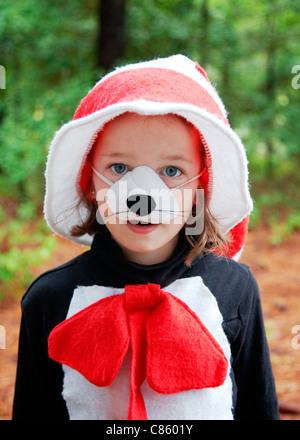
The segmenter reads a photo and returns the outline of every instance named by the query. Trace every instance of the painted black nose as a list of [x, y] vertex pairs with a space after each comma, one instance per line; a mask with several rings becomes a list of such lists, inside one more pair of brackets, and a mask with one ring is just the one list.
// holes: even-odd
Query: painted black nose
[[143, 194], [134, 194], [136, 195], [129, 196], [127, 199], [127, 206], [129, 210], [138, 215], [142, 217], [148, 215], [155, 209], [156, 205], [155, 201], [154, 200], [151, 196]]

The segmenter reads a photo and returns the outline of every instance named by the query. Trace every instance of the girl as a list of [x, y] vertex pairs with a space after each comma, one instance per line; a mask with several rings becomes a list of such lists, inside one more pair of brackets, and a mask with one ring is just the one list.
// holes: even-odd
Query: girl
[[120, 68], [105, 76], [80, 103], [73, 120], [58, 131], [51, 144], [46, 173], [45, 217], [52, 231], [79, 243], [91, 245], [91, 249], [73, 260], [40, 276], [29, 288], [22, 301], [22, 319], [13, 418], [21, 419], [278, 419], [278, 410], [257, 285], [247, 266], [236, 263], [244, 245], [252, 202], [248, 188], [247, 162], [242, 144], [229, 125], [223, 104], [201, 67], [184, 56], [178, 55]]

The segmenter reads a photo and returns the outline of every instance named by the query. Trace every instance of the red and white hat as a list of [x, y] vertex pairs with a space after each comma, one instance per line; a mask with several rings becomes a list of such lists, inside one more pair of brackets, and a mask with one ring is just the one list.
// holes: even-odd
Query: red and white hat
[[87, 234], [80, 237], [72, 237], [70, 231], [73, 226], [81, 223], [88, 215], [87, 208], [83, 205], [77, 208], [81, 193], [80, 180], [83, 167], [87, 156], [99, 132], [108, 121], [125, 112], [132, 112], [144, 115], [162, 115], [170, 113], [182, 116], [198, 129], [205, 149], [208, 171], [208, 182], [207, 186], [210, 210], [221, 226], [233, 238], [228, 255], [237, 259], [245, 243], [249, 215], [253, 206], [249, 191], [247, 161], [244, 148], [238, 136], [230, 127], [224, 106], [215, 89], [210, 82], [204, 70], [195, 62], [182, 55], [176, 55], [169, 57], [120, 67], [102, 78], [81, 102], [75, 113], [73, 120], [61, 127], [57, 132], [51, 144], [46, 169], [46, 193], [44, 207], [45, 218], [49, 226], [55, 233], [82, 244], [91, 244], [93, 237]]

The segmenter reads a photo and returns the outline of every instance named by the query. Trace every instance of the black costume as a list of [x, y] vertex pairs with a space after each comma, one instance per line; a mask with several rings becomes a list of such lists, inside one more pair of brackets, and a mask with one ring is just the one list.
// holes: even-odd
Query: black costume
[[[162, 289], [180, 279], [185, 280], [201, 278], [216, 300], [223, 319], [222, 325], [231, 349], [231, 376], [233, 394], [232, 403], [233, 419], [279, 419], [277, 401], [264, 328], [258, 288], [255, 280], [248, 267], [230, 259], [218, 256], [212, 253], [196, 258], [190, 268], [184, 264], [184, 259], [190, 247], [182, 233], [176, 250], [171, 258], [160, 264], [144, 266], [125, 260], [119, 247], [106, 230], [95, 236], [91, 249], [68, 263], [42, 274], [29, 288], [22, 301], [22, 319], [20, 337], [20, 345], [13, 415], [13, 419], [43, 419], [56, 420], [69, 418], [68, 410], [62, 394], [64, 373], [60, 364], [48, 358], [47, 343], [50, 333], [56, 325], [65, 320], [74, 291], [79, 286], [113, 286], [120, 289], [130, 284], [145, 284], [149, 282], [159, 284]], [[218, 413], [211, 416], [218, 419]]]

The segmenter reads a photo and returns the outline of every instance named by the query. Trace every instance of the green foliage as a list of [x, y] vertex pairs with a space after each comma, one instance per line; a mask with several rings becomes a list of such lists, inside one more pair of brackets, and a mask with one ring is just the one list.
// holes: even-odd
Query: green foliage
[[286, 218], [284, 222], [279, 222], [275, 221], [271, 223], [271, 227], [272, 233], [271, 238], [271, 242], [273, 245], [277, 245], [283, 242], [285, 239], [290, 237], [294, 231], [300, 231], [300, 211], [296, 212], [293, 212]]
[[300, 230], [300, 210], [299, 187], [299, 179], [293, 179], [288, 173], [288, 169], [281, 168], [284, 170], [280, 177], [269, 182], [258, 178], [256, 182], [255, 189], [251, 192], [254, 199], [254, 209], [250, 219], [250, 228], [254, 228], [258, 224], [263, 224], [269, 228], [271, 232], [271, 237], [270, 241], [272, 245], [277, 245], [290, 238], [293, 232]]
[[19, 297], [33, 280], [34, 276], [31, 269], [34, 267], [39, 267], [42, 263], [50, 258], [57, 243], [55, 238], [47, 230], [44, 220], [32, 222], [31, 217], [33, 214], [28, 204], [19, 207], [19, 212], [20, 216], [11, 220], [5, 219], [3, 213], [0, 228], [1, 255], [0, 256], [0, 300], [9, 295], [15, 297]]
[[0, 64], [6, 67], [6, 90], [0, 90], [0, 193], [5, 196], [10, 195], [23, 201], [29, 199], [41, 203], [44, 191], [44, 171], [49, 143], [58, 127], [73, 117], [74, 111], [83, 95], [92, 87], [100, 72], [94, 68], [94, 44], [96, 23], [94, 15], [95, 1], [88, 1], [83, 4], [78, 0], [62, 3], [57, 0], [50, 3], [43, 0], [37, 3], [32, 0], [17, 0], [13, 3], [0, 0]]

